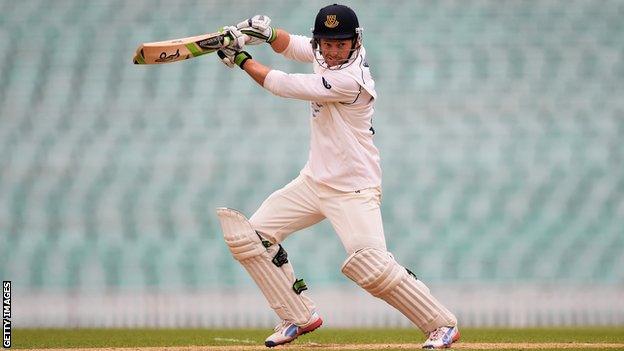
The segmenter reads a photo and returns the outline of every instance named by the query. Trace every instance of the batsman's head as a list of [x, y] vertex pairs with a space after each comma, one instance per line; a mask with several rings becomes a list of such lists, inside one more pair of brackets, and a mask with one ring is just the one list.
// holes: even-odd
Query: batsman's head
[[362, 29], [359, 25], [358, 17], [353, 10], [345, 5], [333, 4], [320, 9], [317, 15], [314, 23], [312, 44], [315, 54], [317, 62], [323, 67], [331, 69], [339, 69], [349, 66], [357, 57], [361, 46], [362, 34]]

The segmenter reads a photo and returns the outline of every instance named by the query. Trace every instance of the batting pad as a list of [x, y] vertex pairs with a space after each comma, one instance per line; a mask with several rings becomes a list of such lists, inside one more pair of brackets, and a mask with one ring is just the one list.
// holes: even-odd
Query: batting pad
[[456, 317], [437, 300], [431, 295], [430, 290], [403, 267], [396, 262], [390, 253], [373, 248], [365, 248], [354, 253], [348, 257], [341, 269], [345, 275], [374, 296], [382, 299], [397, 309], [426, 334], [441, 326], [454, 326], [457, 322]]
[[293, 287], [296, 280], [292, 266], [287, 260], [286, 252], [278, 245], [268, 243], [266, 248], [261, 239], [244, 215], [235, 210], [227, 208], [217, 208], [217, 214], [221, 224], [225, 240], [234, 258], [239, 261], [251, 276], [262, 292], [272, 308], [280, 318], [301, 326], [308, 324], [312, 318], [312, 312], [315, 308], [314, 303], [302, 293], [296, 293]]

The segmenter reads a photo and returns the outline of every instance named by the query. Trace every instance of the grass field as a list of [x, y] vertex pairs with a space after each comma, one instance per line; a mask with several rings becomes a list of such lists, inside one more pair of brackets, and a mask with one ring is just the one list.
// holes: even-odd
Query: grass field
[[[13, 331], [13, 348], [18, 349], [109, 349], [116, 348], [130, 348], [137, 351], [146, 348], [153, 350], [222, 350], [269, 350], [263, 346], [263, 339], [269, 334], [270, 330], [245, 329], [212, 330], [206, 329], [17, 329]], [[603, 328], [551, 328], [529, 329], [477, 329], [463, 328], [461, 341], [453, 345], [453, 349], [488, 350], [502, 349], [515, 350], [529, 349], [550, 350], [596, 350], [601, 349], [624, 350], [624, 327], [605, 327]], [[382, 350], [386, 351], [416, 349], [420, 348], [420, 344], [424, 339], [420, 333], [411, 329], [320, 329], [312, 333], [301, 337], [290, 345], [276, 348], [275, 350]]]

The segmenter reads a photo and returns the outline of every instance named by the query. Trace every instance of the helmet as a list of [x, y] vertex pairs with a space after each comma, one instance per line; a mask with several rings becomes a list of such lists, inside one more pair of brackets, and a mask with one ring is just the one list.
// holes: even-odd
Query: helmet
[[352, 9], [343, 5], [333, 4], [320, 9], [316, 17], [313, 32], [313, 38], [318, 39], [322, 38], [329, 39], [348, 39], [355, 38], [357, 34], [356, 30], [359, 26], [358, 18]]
[[[315, 19], [314, 27], [312, 30], [313, 38], [311, 42], [317, 62], [323, 67], [331, 69], [340, 69], [346, 67], [355, 61], [358, 55], [361, 45], [361, 37], [362, 29], [359, 25], [358, 17], [351, 8], [345, 5], [333, 4], [320, 9]], [[335, 39], [340, 40], [351, 39], [352, 45], [348, 60], [342, 64], [334, 67], [329, 67], [322, 54], [319, 49], [320, 43], [320, 39]]]

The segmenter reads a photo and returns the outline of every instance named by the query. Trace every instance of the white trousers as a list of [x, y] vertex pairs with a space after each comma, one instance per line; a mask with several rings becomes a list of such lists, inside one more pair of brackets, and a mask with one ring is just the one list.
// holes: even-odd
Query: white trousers
[[[384, 300], [393, 306], [407, 317], [427, 335], [440, 326], [457, 325], [456, 317], [431, 295], [429, 289], [421, 282], [414, 278], [387, 252], [380, 211], [381, 195], [381, 187], [369, 188], [351, 192], [343, 192], [316, 182], [305, 175], [301, 175], [284, 187], [270, 195], [249, 220], [253, 229], [261, 234], [261, 236], [275, 244], [280, 243], [292, 233], [315, 224], [326, 218], [330, 221], [349, 256], [342, 269], [344, 274], [375, 296]], [[306, 306], [314, 306], [313, 302], [303, 295]]]
[[360, 249], [367, 248], [375, 248], [386, 252], [386, 246], [380, 209], [381, 199], [381, 187], [363, 189], [352, 192], [344, 192], [316, 182], [304, 175], [300, 175], [284, 187], [271, 194], [262, 204], [250, 219], [251, 226], [268, 240], [274, 243], [280, 243], [292, 233], [315, 224], [326, 218], [330, 221], [341, 241], [348, 255]]

